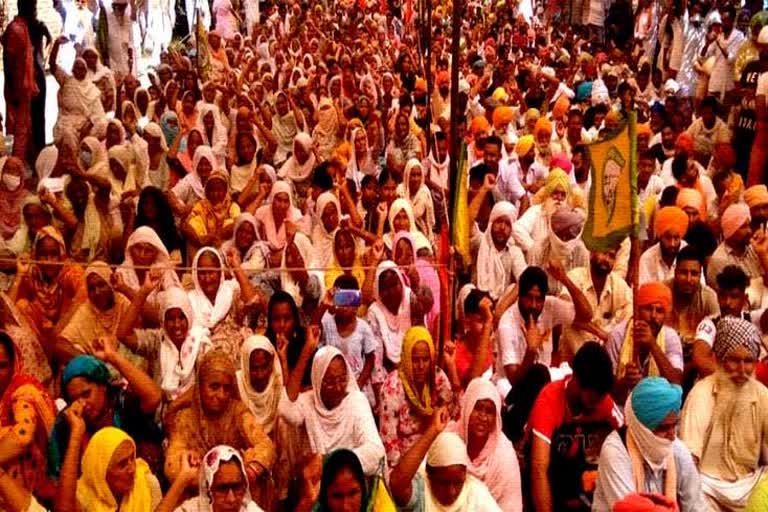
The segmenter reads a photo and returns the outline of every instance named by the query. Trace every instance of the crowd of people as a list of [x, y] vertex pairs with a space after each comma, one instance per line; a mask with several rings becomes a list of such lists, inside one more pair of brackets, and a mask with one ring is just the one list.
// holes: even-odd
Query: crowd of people
[[[479, 2], [460, 5], [460, 52], [451, 56], [453, 6], [449, 3], [340, 1], [336, 3], [240, 0], [77, 2], [62, 11], [64, 32], [55, 38], [37, 17], [36, 0], [18, 0], [18, 13], [2, 35], [6, 105], [0, 186], [0, 509], [14, 512], [279, 511], [688, 512], [768, 510], [768, 313], [768, 191], [765, 172], [768, 143], [768, 13], [753, 5], [678, 1]], [[592, 183], [590, 144], [609, 139], [636, 119], [632, 160], [637, 176], [640, 234], [600, 251], [589, 250], [582, 239], [599, 183]], [[58, 82], [57, 112], [45, 110], [48, 75]], [[469, 227], [469, 255], [449, 234], [460, 222]], [[52, 141], [46, 141], [46, 118], [55, 122]], [[189, 35], [171, 40], [179, 24]], [[459, 84], [450, 81], [458, 58]], [[460, 204], [467, 218], [452, 215]]]

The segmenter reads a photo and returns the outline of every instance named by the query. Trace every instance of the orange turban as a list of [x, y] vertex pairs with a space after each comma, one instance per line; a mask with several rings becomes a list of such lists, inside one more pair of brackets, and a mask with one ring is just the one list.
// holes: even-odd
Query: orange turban
[[427, 84], [426, 80], [419, 78], [420, 79], [416, 79], [414, 87], [415, 90], [418, 91], [426, 92], [427, 90]]
[[568, 112], [570, 108], [570, 102], [568, 98], [563, 94], [561, 94], [556, 101], [553, 107], [552, 114], [552, 118], [556, 120], [562, 119]]
[[504, 125], [512, 122], [514, 118], [514, 112], [512, 107], [506, 106], [499, 106], [494, 109], [492, 117], [493, 125], [494, 129], [498, 129]]
[[655, 223], [655, 233], [658, 238], [671, 230], [675, 230], [681, 237], [684, 236], [687, 230], [689, 220], [687, 215], [681, 208], [674, 206], [669, 206], [660, 209], [656, 214]]
[[541, 117], [536, 122], [533, 132], [534, 138], [539, 139], [539, 134], [548, 134], [551, 138], [552, 132], [552, 124], [548, 119]]
[[674, 146], [678, 149], [683, 150], [691, 157], [694, 153], [694, 142], [692, 137], [687, 133], [683, 131], [678, 137]]
[[647, 135], [648, 137], [652, 137], [653, 133], [648, 123], [640, 123], [636, 125], [636, 132], [638, 137], [642, 135]]
[[668, 286], [661, 282], [656, 281], [647, 283], [639, 287], [637, 295], [638, 306], [644, 306], [654, 304], [660, 304], [668, 311], [672, 304], [672, 294], [671, 290]]
[[762, 185], [757, 185], [747, 188], [744, 193], [744, 198], [746, 202], [750, 208], [766, 204], [768, 204], [768, 186], [760, 184]]
[[705, 205], [704, 200], [701, 194], [698, 190], [690, 188], [683, 188], [679, 190], [676, 202], [676, 206], [682, 209], [686, 207], [690, 207], [696, 209], [699, 213], [699, 220], [703, 219], [702, 215], [705, 210]]
[[487, 120], [484, 116], [479, 116], [472, 119], [470, 126], [470, 130], [475, 140], [486, 136], [490, 130], [490, 126]]

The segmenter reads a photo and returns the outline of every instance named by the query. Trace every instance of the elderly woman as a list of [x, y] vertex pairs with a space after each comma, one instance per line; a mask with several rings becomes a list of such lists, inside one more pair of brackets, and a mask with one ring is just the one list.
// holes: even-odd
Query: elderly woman
[[328, 267], [333, 257], [333, 241], [336, 231], [339, 226], [342, 214], [341, 206], [339, 200], [333, 192], [325, 192], [319, 195], [315, 206], [315, 224], [312, 229], [311, 238], [313, 249], [313, 256], [310, 263], [311, 268], [316, 268], [323, 269]]
[[57, 230], [50, 225], [38, 230], [33, 246], [32, 259], [39, 262], [31, 265], [23, 259], [18, 259], [16, 278], [8, 296], [16, 303], [18, 310], [44, 345], [45, 352], [50, 355], [54, 351], [50, 341], [55, 340], [55, 327], [60, 321], [65, 322], [76, 308], [87, 299], [84, 273], [81, 267], [68, 263], [66, 257], [67, 252], [63, 238]]
[[[70, 409], [75, 408], [85, 423], [85, 439], [78, 437], [75, 444], [78, 452], [100, 428], [112, 426], [125, 430], [138, 444], [139, 452], [151, 464], [156, 465], [156, 454], [162, 437], [153, 419], [156, 410], [161, 401], [161, 391], [147, 375], [117, 351], [117, 340], [113, 337], [106, 337], [94, 343], [94, 355], [80, 355], [71, 360], [63, 370], [61, 380], [61, 396], [70, 405], [57, 415], [48, 444], [48, 473], [57, 479], [62, 469], [62, 463], [71, 441]], [[107, 364], [114, 368], [127, 383], [127, 391], [114, 381]]]
[[724, 317], [717, 324], [713, 349], [718, 365], [715, 373], [699, 381], [690, 392], [684, 406], [681, 420], [680, 437], [691, 452], [701, 474], [702, 489], [710, 507], [717, 510], [739, 510], [745, 507], [751, 493], [767, 472], [762, 455], [768, 448], [768, 390], [754, 378], [755, 365], [760, 354], [761, 338], [759, 330], [748, 321], [733, 317]]
[[159, 284], [157, 277], [148, 273], [144, 283], [135, 296], [128, 310], [122, 317], [116, 334], [119, 340], [134, 352], [151, 362], [151, 374], [155, 382], [161, 387], [167, 403], [175, 399], [193, 386], [198, 359], [211, 348], [208, 329], [193, 324], [194, 316], [187, 294], [183, 289], [174, 287], [163, 292], [157, 299], [161, 306], [160, 314], [161, 329], [134, 329], [149, 297], [155, 292]]
[[53, 497], [53, 488], [46, 475], [45, 467], [47, 440], [53, 426], [55, 411], [54, 403], [43, 385], [34, 377], [28, 374], [24, 366], [23, 355], [12, 338], [5, 331], [0, 331], [0, 401], [0, 464], [9, 475], [23, 487], [30, 492], [34, 491], [40, 499], [49, 500]]
[[249, 308], [257, 306], [262, 300], [261, 294], [253, 286], [242, 269], [238, 254], [232, 250], [227, 256], [228, 267], [235, 279], [226, 279], [225, 274], [227, 267], [219, 251], [211, 247], [203, 247], [196, 254], [192, 264], [192, 278], [195, 288], [188, 293], [194, 316], [193, 323], [209, 330], [213, 347], [223, 349], [235, 361], [244, 336], [242, 320]]
[[[190, 169], [188, 174], [177, 183], [170, 191], [168, 198], [175, 215], [183, 219], [190, 213], [195, 203], [205, 198], [205, 184], [213, 172], [216, 161], [210, 146], [198, 145], [194, 151]], [[193, 134], [190, 134], [190, 140]]]
[[406, 164], [403, 177], [403, 182], [398, 186], [397, 190], [398, 196], [406, 199], [411, 203], [416, 226], [422, 234], [431, 240], [434, 238], [435, 216], [435, 208], [431, 193], [426, 184], [426, 178], [422, 164], [418, 159], [410, 159]]
[[501, 512], [501, 509], [484, 483], [471, 474], [467, 447], [457, 434], [443, 431], [448, 421], [449, 415], [445, 409], [437, 409], [429, 421], [424, 433], [404, 456], [390, 474], [390, 487], [395, 504], [401, 511], [449, 510], [460, 512], [480, 511], [487, 512]]
[[70, 150], [74, 154], [77, 150], [80, 137], [88, 133], [89, 129], [100, 122], [105, 115], [100, 96], [100, 92], [92, 80], [87, 77], [88, 71], [85, 59], [81, 58], [76, 59], [72, 69], [72, 75], [67, 74], [57, 63], [59, 48], [63, 40], [59, 39], [55, 44], [49, 59], [53, 74], [60, 87], [58, 98], [59, 113], [54, 129], [54, 140]]
[[223, 242], [231, 237], [235, 219], [240, 213], [240, 206], [230, 198], [228, 174], [224, 171], [213, 171], [205, 184], [205, 198], [194, 205], [189, 215], [180, 228], [194, 252], [200, 247], [209, 246], [219, 247]]
[[395, 235], [400, 231], [410, 232], [414, 239], [415, 245], [428, 249], [427, 255], [432, 253], [431, 244], [426, 236], [419, 229], [415, 219], [411, 202], [408, 199], [400, 198], [394, 201], [389, 208], [388, 217], [389, 224], [391, 231], [385, 234], [383, 238], [384, 244], [389, 251], [392, 251], [392, 242]]
[[300, 132], [293, 138], [293, 151], [291, 155], [280, 168], [278, 172], [279, 177], [289, 182], [293, 191], [294, 201], [300, 203], [307, 199], [311, 182], [312, 174], [317, 161], [313, 147], [313, 142], [311, 136], [304, 132]]
[[317, 123], [312, 132], [313, 145], [317, 148], [317, 154], [318, 160], [322, 162], [328, 160], [332, 157], [335, 150], [342, 140], [341, 136], [343, 129], [339, 119], [339, 114], [334, 104], [331, 99], [324, 97], [319, 102], [316, 114], [317, 118]]
[[236, 369], [229, 355], [219, 350], [214, 350], [205, 354], [200, 361], [196, 385], [172, 404], [166, 417], [169, 445], [166, 451], [165, 475], [172, 481], [178, 477], [188, 456], [193, 454], [200, 458], [217, 445], [225, 444], [242, 451], [246, 473], [249, 484], [263, 484], [271, 471], [275, 458], [273, 444], [249, 409], [240, 401], [236, 381]]
[[633, 493], [660, 494], [679, 505], [680, 512], [692, 512], [706, 509], [698, 471], [689, 451], [681, 441], [676, 438], [676, 433], [681, 405], [682, 389], [660, 377], [648, 377], [637, 384], [628, 399], [624, 410], [626, 427], [614, 432], [607, 437], [601, 448], [598, 475], [592, 508], [596, 511], [611, 510], [615, 503]]
[[394, 134], [386, 148], [385, 154], [386, 156], [387, 168], [397, 176], [403, 177], [406, 164], [412, 159], [420, 159], [421, 145], [417, 136], [410, 132], [410, 120], [408, 116], [404, 111], [400, 111], [395, 119], [394, 128]]
[[385, 454], [369, 404], [364, 394], [360, 392], [343, 355], [337, 348], [329, 346], [321, 347], [314, 356], [311, 373], [312, 389], [299, 394], [300, 381], [311, 354], [317, 344], [317, 332], [311, 334], [305, 346], [299, 363], [289, 379], [286, 396], [282, 398], [279, 406], [280, 416], [291, 425], [306, 427], [312, 453], [324, 455], [338, 448], [348, 448], [356, 453], [366, 475], [374, 475], [378, 470]]
[[303, 131], [305, 124], [303, 116], [287, 93], [280, 91], [275, 96], [275, 112], [272, 117], [271, 122], [271, 130], [277, 141], [278, 146], [274, 158], [275, 164], [280, 164], [286, 161], [293, 150], [294, 139], [299, 133]]
[[114, 427], [106, 427], [96, 432], [87, 444], [81, 460], [81, 448], [86, 432], [83, 403], [78, 403], [67, 409], [65, 415], [69, 428], [69, 442], [63, 465], [56, 501], [56, 509], [67, 512], [91, 511], [104, 512], [115, 510], [130, 512], [141, 512], [155, 509], [162, 499], [160, 484], [145, 461], [137, 457], [136, 443], [126, 432]]
[[476, 378], [468, 384], [462, 403], [461, 414], [458, 421], [449, 424], [446, 431], [457, 433], [467, 446], [468, 459], [467, 472], [485, 484], [503, 511], [523, 511], [523, 505], [520, 472], [514, 447], [502, 431], [501, 407], [502, 403], [499, 393], [494, 384], [484, 378]]
[[59, 332], [54, 352], [58, 361], [65, 363], [77, 355], [84, 353], [92, 353], [94, 349], [94, 344], [99, 338], [115, 335], [122, 317], [126, 314], [130, 304], [126, 297], [115, 291], [112, 285], [112, 271], [105, 262], [94, 262], [86, 269], [85, 276], [88, 300], [78, 306], [69, 320], [64, 324], [59, 324], [63, 327]]
[[424, 432], [425, 426], [437, 407], [453, 403], [453, 393], [447, 376], [437, 365], [437, 356], [431, 336], [424, 327], [411, 327], [404, 336], [399, 367], [388, 374], [381, 389], [380, 426], [379, 431], [387, 453], [387, 461], [390, 467], [394, 467]]
[[[155, 512], [228, 512], [234, 510], [241, 512], [262, 512], [262, 508], [253, 501], [246, 465], [238, 450], [228, 445], [219, 445], [210, 449], [201, 460], [200, 468], [191, 465], [186, 460], [183, 469]], [[178, 505], [187, 490], [197, 488], [199, 495], [189, 499]]]

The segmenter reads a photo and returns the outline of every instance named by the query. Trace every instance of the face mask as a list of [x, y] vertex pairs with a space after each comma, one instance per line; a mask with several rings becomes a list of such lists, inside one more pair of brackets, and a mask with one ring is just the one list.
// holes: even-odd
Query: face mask
[[10, 191], [14, 191], [18, 189], [21, 183], [21, 177], [13, 175], [4, 174], [2, 177], [3, 185]]
[[92, 155], [90, 152], [81, 150], [80, 154], [80, 158], [85, 165], [89, 166], [91, 165]]

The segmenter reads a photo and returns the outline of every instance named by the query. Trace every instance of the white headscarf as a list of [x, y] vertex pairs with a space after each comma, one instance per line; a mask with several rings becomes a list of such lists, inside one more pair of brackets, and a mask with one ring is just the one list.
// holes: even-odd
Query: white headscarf
[[126, 285], [138, 291], [142, 284], [139, 280], [134, 267], [136, 265], [131, 254], [131, 248], [138, 244], [146, 244], [150, 245], [156, 249], [158, 253], [153, 265], [161, 269], [162, 274], [161, 289], [169, 289], [181, 286], [180, 282], [176, 273], [171, 267], [173, 266], [167, 249], [158, 235], [151, 227], [145, 226], [141, 226], [134, 231], [128, 238], [126, 246], [124, 263], [117, 269], [117, 273], [122, 277]]
[[[290, 158], [283, 164], [278, 173], [278, 177], [297, 182], [302, 182], [307, 180], [310, 176], [315, 166], [316, 161], [313, 149], [313, 144], [312, 137], [305, 132], [300, 132], [293, 138], [294, 151]], [[301, 165], [296, 158], [295, 146], [300, 145], [308, 154], [307, 160]]]
[[[286, 251], [283, 251], [281, 266], [280, 280], [282, 290], [288, 293], [292, 296], [298, 307], [302, 307], [303, 299], [299, 283], [294, 280], [291, 272], [285, 269], [289, 267], [286, 262]], [[293, 238], [293, 242], [296, 246], [304, 263], [304, 268], [311, 268], [311, 259], [313, 251], [313, 247], [308, 237], [301, 232], [297, 232]], [[321, 284], [323, 283], [322, 273], [314, 270], [309, 271], [310, 276], [317, 276]]]
[[[431, 193], [426, 184], [426, 176], [421, 162], [417, 158], [412, 158], [406, 164], [404, 171], [403, 182], [397, 186], [397, 192], [399, 196], [408, 200], [412, 206], [413, 216], [419, 219], [423, 219], [426, 224], [427, 230], [431, 231], [435, 224], [435, 220], [434, 205]], [[422, 181], [417, 191], [410, 190], [410, 175], [417, 166], [422, 172]], [[425, 235], [430, 235], [428, 231]]]
[[[223, 259], [217, 249], [209, 246], [200, 249], [195, 256], [192, 265], [192, 277], [195, 289], [188, 292], [190, 303], [193, 309], [195, 317], [195, 323], [213, 330], [219, 322], [225, 318], [229, 313], [234, 301], [235, 294], [239, 289], [239, 285], [235, 279], [225, 280], [224, 273], [226, 269]], [[218, 259], [220, 267], [220, 283], [213, 304], [201, 288], [198, 277], [199, 258], [205, 253], [211, 253]]]
[[213, 151], [210, 146], [205, 145], [201, 145], [196, 148], [193, 157], [192, 166], [193, 170], [188, 176], [192, 187], [196, 196], [200, 199], [205, 198], [205, 189], [197, 171], [198, 166], [203, 159], [207, 160], [211, 165], [214, 171], [216, 167], [216, 160]]
[[[194, 314], [187, 293], [179, 287], [174, 287], [165, 291], [162, 295], [162, 310], [161, 321], [164, 333], [159, 355], [160, 359], [161, 379], [160, 386], [169, 400], [174, 400], [194, 385], [195, 381], [197, 360], [213, 346], [208, 337], [209, 333], [208, 329], [194, 324]], [[175, 346], [164, 326], [166, 313], [173, 308], [179, 308], [187, 319], [189, 327], [186, 337], [179, 349]]]
[[241, 505], [238, 512], [264, 512], [254, 501], [253, 503], [250, 493], [247, 474], [245, 470], [245, 465], [241, 456], [237, 450], [229, 446], [223, 445], [219, 445], [208, 451], [203, 458], [201, 466], [199, 489], [200, 494], [197, 498], [198, 504], [198, 510], [201, 512], [213, 512], [213, 498], [211, 490], [215, 476], [223, 462], [236, 461], [241, 471], [246, 487], [246, 491], [243, 496]]
[[[346, 178], [354, 181], [357, 185], [359, 190], [363, 177], [367, 175], [378, 175], [378, 169], [372, 157], [372, 151], [368, 139], [366, 131], [362, 128], [356, 128], [352, 130], [349, 141], [352, 146], [351, 153], [351, 157], [347, 166], [346, 173]], [[358, 133], [364, 133], [366, 142], [366, 153], [364, 162], [358, 161], [357, 152], [354, 146], [354, 142]]]
[[341, 207], [338, 199], [333, 192], [325, 192], [318, 197], [315, 207], [315, 225], [312, 231], [313, 258], [311, 264], [312, 268], [327, 268], [332, 260], [333, 256], [333, 242], [335, 234], [338, 230], [338, 226], [331, 232], [327, 231], [322, 221], [322, 216], [324, 211], [328, 205], [333, 204], [337, 210], [339, 219], [341, 219]]
[[259, 251], [263, 254], [265, 258], [268, 256], [269, 250], [267, 243], [260, 240], [258, 226], [256, 219], [250, 212], [244, 212], [235, 217], [233, 233], [231, 238], [222, 244], [221, 248], [221, 252], [226, 254], [229, 249], [236, 248], [236, 237], [239, 230], [243, 224], [248, 223], [252, 225], [257, 238], [252, 245], [247, 250], [242, 258], [243, 263], [247, 262], [251, 259], [252, 255]]
[[[406, 332], [411, 326], [411, 290], [406, 284], [394, 261], [387, 260], [380, 263], [377, 267], [374, 284], [374, 302], [369, 308], [369, 313], [377, 318], [380, 326], [385, 355], [387, 359], [394, 363], [399, 365], [403, 338]], [[394, 271], [401, 283], [403, 290], [403, 296], [397, 314], [391, 313], [381, 300], [379, 288], [381, 275], [388, 270]]]
[[395, 235], [394, 226], [394, 221], [396, 217], [401, 211], [405, 211], [408, 217], [410, 226], [410, 232], [414, 239], [414, 242], [417, 247], [429, 247], [431, 252], [431, 244], [426, 238], [424, 234], [419, 231], [416, 224], [412, 206], [410, 201], [404, 198], [399, 198], [394, 201], [390, 207], [388, 215], [389, 224], [392, 231], [384, 235], [383, 240], [384, 244], [389, 250], [393, 250], [392, 243]]
[[[255, 335], [246, 339], [241, 347], [240, 360], [240, 368], [237, 372], [237, 378], [238, 386], [242, 400], [253, 414], [267, 435], [272, 434], [277, 418], [278, 407], [282, 393], [283, 385], [282, 369], [279, 358], [271, 342], [265, 336]], [[273, 359], [273, 366], [268, 383], [262, 392], [256, 391], [251, 384], [250, 377], [250, 356], [256, 350], [262, 350], [270, 354]]]
[[[285, 221], [297, 223], [302, 218], [302, 214], [293, 204], [293, 198], [290, 186], [286, 181], [274, 181], [267, 203], [258, 208], [254, 217], [264, 229], [266, 239], [271, 249], [278, 250], [285, 247], [286, 241]], [[287, 194], [290, 203], [287, 215], [285, 220], [280, 226], [276, 226], [272, 209], [272, 202], [274, 197], [279, 193], [283, 193]]]
[[[513, 204], [503, 201], [496, 204], [491, 211], [487, 227], [481, 240], [477, 258], [477, 286], [482, 290], [488, 291], [494, 299], [500, 298], [509, 282], [509, 276], [505, 270], [502, 258], [502, 253], [496, 249], [492, 236], [492, 226], [495, 220], [501, 217], [507, 217], [512, 225], [515, 221], [516, 210]], [[505, 248], [510, 249], [514, 246], [514, 238], [510, 235]]]

